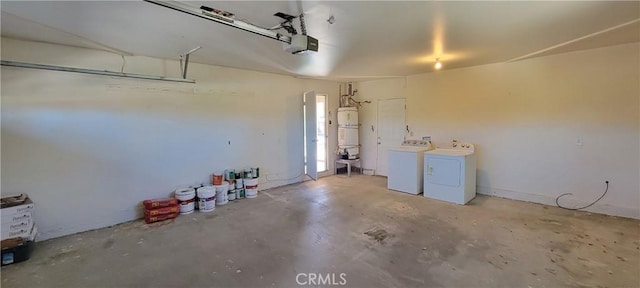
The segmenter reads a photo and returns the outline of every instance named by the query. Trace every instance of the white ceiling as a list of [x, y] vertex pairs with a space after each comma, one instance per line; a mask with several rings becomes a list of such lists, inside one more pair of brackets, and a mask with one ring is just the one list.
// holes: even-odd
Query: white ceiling
[[[305, 55], [292, 55], [283, 51], [281, 42], [145, 2], [87, 1], [64, 2], [56, 1], [1, 1], [1, 36], [75, 46], [101, 49], [123, 54], [141, 55], [173, 59], [197, 46], [204, 47], [192, 55], [191, 61], [202, 63], [284, 74], [342, 80], [368, 79], [403, 76], [434, 71], [433, 64], [438, 56], [442, 61], [445, 69], [473, 66], [640, 41], [640, 2], [589, 1], [473, 2], [331, 1], [215, 1], [185, 2], [195, 7], [204, 5], [235, 13], [236, 17], [260, 26], [271, 27], [279, 24], [279, 18], [272, 16], [276, 11], [294, 15], [304, 11], [308, 34], [320, 40], [319, 52]], [[325, 21], [332, 15], [336, 18], [334, 25]]]

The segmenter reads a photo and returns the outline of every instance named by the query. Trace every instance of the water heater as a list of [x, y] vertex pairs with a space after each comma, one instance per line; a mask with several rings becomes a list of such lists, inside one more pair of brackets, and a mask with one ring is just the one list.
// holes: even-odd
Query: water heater
[[338, 109], [338, 145], [339, 153], [346, 156], [349, 159], [359, 159], [359, 136], [358, 138], [359, 131], [358, 112], [357, 107], [343, 107]]

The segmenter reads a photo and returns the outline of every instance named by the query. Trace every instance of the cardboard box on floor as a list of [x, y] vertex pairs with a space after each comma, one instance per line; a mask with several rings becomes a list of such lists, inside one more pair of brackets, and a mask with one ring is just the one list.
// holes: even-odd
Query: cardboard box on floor
[[20, 262], [25, 261], [29, 259], [34, 248], [35, 243], [34, 240], [37, 233], [37, 229], [34, 224], [28, 238], [19, 237], [2, 240], [1, 243], [2, 248], [1, 251], [1, 266], [9, 265]]
[[[16, 214], [21, 214], [29, 213], [33, 212], [34, 208], [34, 204], [31, 200], [26, 194], [21, 194], [21, 195], [5, 197], [1, 198], [2, 205], [0, 210], [0, 214], [2, 218], [9, 217]], [[13, 201], [16, 199], [20, 199], [22, 198], [24, 199], [19, 202]], [[2, 221], [3, 223], [6, 221]]]
[[29, 211], [30, 212], [19, 213], [6, 216], [2, 216], [1, 223], [4, 224], [6, 223], [11, 224], [19, 223], [25, 221], [32, 220], [33, 216], [31, 212]]
[[24, 261], [29, 259], [31, 252], [34, 248], [34, 242], [37, 232], [37, 228], [34, 223], [33, 218], [34, 204], [25, 193], [15, 196], [0, 198], [0, 214], [2, 219], [0, 227], [1, 249], [1, 265], [3, 266]]
[[[33, 221], [33, 213], [35, 205], [29, 197], [25, 194], [19, 194], [21, 195], [5, 197], [0, 199], [1, 204], [0, 213], [2, 219], [0, 233], [0, 240], [19, 238], [23, 239], [25, 241], [34, 241], [37, 230]], [[6, 248], [5, 244], [3, 243], [2, 247]]]
[[35, 241], [35, 239], [37, 232], [37, 227], [33, 224], [28, 231], [16, 234], [18, 236], [9, 236], [1, 240], [1, 248], [2, 250], [15, 247], [22, 244], [27, 242], [31, 242]]
[[12, 225], [8, 227], [3, 224], [1, 232], [1, 240], [18, 237], [23, 238], [31, 238], [31, 234], [33, 230], [34, 223], [30, 220], [24, 222]]

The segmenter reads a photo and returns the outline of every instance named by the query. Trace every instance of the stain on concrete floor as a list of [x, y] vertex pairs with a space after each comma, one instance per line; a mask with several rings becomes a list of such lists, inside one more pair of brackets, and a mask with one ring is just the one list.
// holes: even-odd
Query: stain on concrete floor
[[371, 240], [372, 239], [381, 244], [384, 244], [384, 240], [387, 238], [392, 237], [393, 235], [388, 233], [386, 230], [380, 229], [376, 229], [378, 230], [371, 230], [364, 233], [364, 234], [369, 236]]

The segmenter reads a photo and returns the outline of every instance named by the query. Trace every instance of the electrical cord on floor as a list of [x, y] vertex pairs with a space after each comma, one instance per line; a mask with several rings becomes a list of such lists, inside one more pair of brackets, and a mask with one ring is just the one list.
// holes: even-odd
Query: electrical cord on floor
[[590, 207], [595, 204], [600, 200], [607, 194], [609, 186], [609, 181], [605, 181], [606, 185], [606, 188], [604, 192], [600, 197], [590, 204], [587, 205], [583, 207], [575, 208], [564, 207], [559, 204], [559, 199], [564, 196], [568, 195], [572, 195], [572, 193], [567, 193], [560, 195], [555, 199], [556, 203], [556, 205], [560, 208], [568, 210], [581, 210]]
[[298, 178], [304, 175], [304, 173], [300, 173], [302, 174], [298, 174], [298, 175], [291, 178], [283, 179], [269, 179], [269, 175], [265, 175], [265, 179], [268, 180], [264, 183], [267, 183], [279, 181], [284, 181], [293, 180]]

